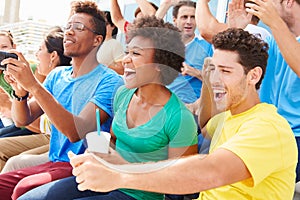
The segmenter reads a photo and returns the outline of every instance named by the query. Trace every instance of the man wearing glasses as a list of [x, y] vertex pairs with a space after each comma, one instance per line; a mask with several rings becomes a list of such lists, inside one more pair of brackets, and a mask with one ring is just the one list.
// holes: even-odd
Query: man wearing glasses
[[[72, 66], [68, 67], [61, 67], [54, 70], [49, 74], [43, 85], [39, 84], [34, 78], [27, 62], [21, 53], [15, 52], [19, 55], [19, 60], [13, 59], [6, 59], [1, 64], [7, 64], [7, 70], [6, 79], [14, 88], [14, 97], [12, 109], [16, 125], [21, 126], [27, 125], [42, 114], [46, 113], [53, 125], [51, 135], [49, 158], [50, 162], [30, 168], [22, 169], [16, 172], [6, 173], [0, 175], [0, 187], [1, 199], [16, 199], [25, 192], [31, 189], [51, 181], [66, 177], [71, 176], [72, 167], [70, 166], [67, 152], [72, 151], [78, 154], [84, 153], [85, 148], [82, 139], [86, 133], [96, 130], [96, 124], [95, 109], [100, 108], [101, 130], [109, 132], [110, 125], [112, 118], [112, 100], [114, 93], [119, 85], [123, 83], [121, 77], [111, 70], [97, 62], [96, 55], [99, 47], [105, 39], [106, 31], [105, 19], [103, 13], [99, 10], [94, 2], [85, 1], [72, 3], [72, 15], [65, 27], [64, 44], [64, 54], [72, 58]], [[35, 98], [27, 102], [28, 93], [30, 93]]]

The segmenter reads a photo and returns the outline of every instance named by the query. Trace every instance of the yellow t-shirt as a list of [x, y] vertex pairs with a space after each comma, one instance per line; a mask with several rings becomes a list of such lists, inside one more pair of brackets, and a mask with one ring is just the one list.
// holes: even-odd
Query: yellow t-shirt
[[232, 116], [229, 111], [220, 114], [214, 117], [209, 121], [207, 126], [209, 134], [213, 134], [210, 149], [210, 153], [219, 148], [223, 148], [231, 151], [241, 158], [244, 162], [251, 174], [252, 178], [229, 185], [201, 192], [199, 198], [200, 200], [213, 199], [224, 200], [231, 199], [245, 199], [280, 200], [293, 198], [295, 182], [297, 157], [297, 147], [294, 135], [287, 121], [277, 113], [276, 108], [271, 104], [261, 103], [246, 111], [237, 115]]

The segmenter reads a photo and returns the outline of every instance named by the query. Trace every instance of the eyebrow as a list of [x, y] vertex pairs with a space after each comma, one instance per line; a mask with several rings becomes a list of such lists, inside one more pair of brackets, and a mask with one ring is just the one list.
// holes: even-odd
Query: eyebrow
[[227, 69], [232, 69], [234, 68], [230, 66], [220, 65], [216, 67], [218, 67], [224, 69], [224, 68]]
[[135, 46], [131, 47], [127, 45], [126, 48], [127, 49], [134, 49], [143, 50], [146, 49], [138, 46]]

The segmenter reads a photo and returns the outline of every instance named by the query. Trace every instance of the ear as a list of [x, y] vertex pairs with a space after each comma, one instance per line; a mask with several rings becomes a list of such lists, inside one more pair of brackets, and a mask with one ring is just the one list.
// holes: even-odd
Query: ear
[[177, 19], [178, 18], [173, 17], [173, 23], [175, 24]]
[[59, 56], [57, 52], [58, 51], [53, 51], [50, 55], [50, 62], [52, 66], [52, 62], [54, 65], [54, 66], [58, 65], [59, 61]]
[[256, 66], [256, 67], [250, 70], [247, 75], [247, 79], [250, 84], [255, 86], [257, 82], [258, 83], [259, 82], [262, 76], [263, 71], [261, 67], [260, 66]]
[[287, 0], [286, 2], [286, 6], [289, 8], [291, 8], [295, 2], [295, 0]]
[[157, 66], [156, 64], [155, 69], [157, 72], [161, 72], [161, 70], [158, 64]]
[[103, 36], [101, 35], [96, 35], [96, 37], [94, 39], [94, 46], [100, 46], [103, 42]]

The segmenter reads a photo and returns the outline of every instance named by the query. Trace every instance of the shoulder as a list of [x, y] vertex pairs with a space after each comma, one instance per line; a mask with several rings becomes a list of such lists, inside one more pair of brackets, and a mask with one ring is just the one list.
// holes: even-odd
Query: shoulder
[[47, 75], [46, 80], [48, 79], [63, 78], [61, 77], [65, 76], [65, 74], [71, 74], [73, 69], [72, 70], [72, 66], [59, 66], [55, 68]]

